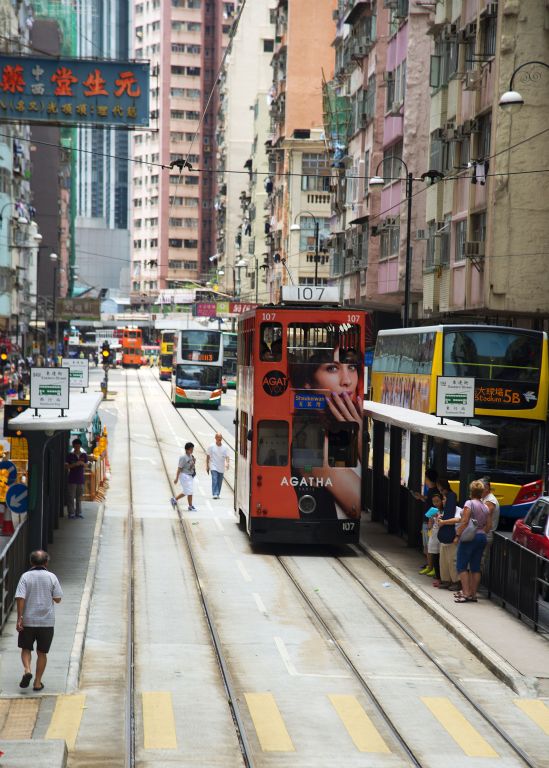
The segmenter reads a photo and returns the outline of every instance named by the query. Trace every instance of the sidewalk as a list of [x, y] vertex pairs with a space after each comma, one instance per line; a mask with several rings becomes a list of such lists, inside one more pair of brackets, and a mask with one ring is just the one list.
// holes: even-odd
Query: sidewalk
[[432, 579], [418, 573], [425, 559], [418, 551], [407, 547], [405, 541], [396, 536], [387, 534], [383, 525], [363, 519], [361, 526], [361, 543], [367, 550], [373, 561], [430, 613], [434, 616], [472, 652], [488, 666], [492, 672], [517, 692], [526, 690], [541, 696], [549, 696], [549, 641], [512, 614], [486, 598], [477, 603], [455, 604], [452, 591], [432, 587]]

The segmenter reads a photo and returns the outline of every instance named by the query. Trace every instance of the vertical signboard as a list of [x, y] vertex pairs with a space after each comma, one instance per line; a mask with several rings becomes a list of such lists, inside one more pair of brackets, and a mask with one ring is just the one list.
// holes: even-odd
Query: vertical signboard
[[438, 376], [437, 381], [437, 399], [436, 416], [441, 417], [473, 418], [474, 414], [475, 388], [475, 378]]
[[30, 407], [34, 409], [57, 409], [64, 410], [69, 408], [69, 369], [64, 367], [62, 368], [31, 368]]
[[69, 380], [70, 388], [84, 388], [88, 387], [89, 377], [89, 362], [87, 359], [71, 358], [63, 358], [63, 367], [69, 368]]

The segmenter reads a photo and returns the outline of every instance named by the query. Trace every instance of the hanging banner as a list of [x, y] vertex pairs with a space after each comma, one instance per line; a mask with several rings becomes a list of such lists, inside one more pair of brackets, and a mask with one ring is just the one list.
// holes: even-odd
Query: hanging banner
[[93, 59], [28, 57], [0, 55], [0, 120], [69, 125], [103, 125], [108, 126], [141, 127], [149, 125], [149, 62], [121, 61]]

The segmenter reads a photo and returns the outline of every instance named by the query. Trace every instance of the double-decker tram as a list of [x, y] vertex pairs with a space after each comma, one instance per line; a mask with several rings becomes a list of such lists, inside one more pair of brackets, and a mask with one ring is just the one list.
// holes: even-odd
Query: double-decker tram
[[176, 332], [172, 330], [161, 331], [159, 370], [159, 376], [160, 380], [170, 381], [172, 376], [173, 368], [173, 359], [174, 341]]
[[337, 308], [337, 288], [284, 286], [281, 305], [253, 309], [239, 318], [237, 390], [235, 512], [253, 542], [349, 543], [358, 541], [361, 511], [363, 507], [361, 475], [363, 442], [364, 358], [366, 331], [366, 314], [361, 310]]
[[221, 400], [222, 388], [221, 382], [223, 359], [222, 331], [203, 328], [191, 328], [177, 331], [174, 339], [173, 362], [174, 375], [172, 379], [171, 400], [176, 407], [186, 405], [219, 408]]
[[[547, 336], [544, 332], [506, 327], [482, 325], [442, 325], [382, 331], [378, 335], [372, 369], [373, 400], [436, 414], [437, 376], [474, 378], [474, 418], [468, 422], [498, 435], [498, 449], [475, 446], [475, 477], [490, 476], [492, 490], [500, 502], [501, 516], [512, 518], [523, 517], [533, 501], [541, 495], [545, 476], [548, 400], [548, 353]], [[459, 476], [461, 445], [449, 442], [447, 453], [447, 475], [456, 489]]]
[[121, 363], [123, 368], [133, 367], [138, 368], [142, 365], [142, 333], [141, 328], [129, 327], [122, 329], [121, 345], [122, 349], [122, 359]]
[[228, 389], [236, 389], [237, 359], [237, 333], [223, 331], [223, 345], [224, 349], [223, 364], [222, 383], [224, 392]]

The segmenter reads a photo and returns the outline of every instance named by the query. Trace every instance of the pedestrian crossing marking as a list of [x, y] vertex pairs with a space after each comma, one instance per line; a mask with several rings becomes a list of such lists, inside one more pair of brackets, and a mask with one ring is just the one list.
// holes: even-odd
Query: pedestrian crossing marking
[[263, 751], [293, 752], [295, 749], [274, 698], [271, 693], [245, 693], [246, 702], [255, 728], [260, 745]]
[[177, 749], [177, 740], [171, 692], [142, 692], [142, 699], [144, 743], [144, 749]]
[[549, 735], [549, 708], [542, 700], [522, 699], [518, 699], [514, 701], [515, 705], [519, 708], [544, 731], [545, 735]]
[[31, 698], [27, 699], [18, 699], [7, 702], [8, 706], [5, 719], [4, 724], [0, 733], [0, 739], [9, 740], [20, 740], [32, 738], [32, 734], [34, 729], [38, 713], [40, 701], [36, 698]]
[[468, 721], [450, 700], [444, 697], [421, 697], [422, 701], [468, 757], [499, 757], [498, 753], [490, 745]]
[[362, 752], [390, 754], [391, 751], [355, 696], [330, 694], [329, 699], [358, 750]]
[[45, 738], [48, 739], [64, 739], [70, 752], [74, 749], [84, 709], [86, 696], [83, 694], [76, 694], [74, 695], [58, 695], [55, 707]]

